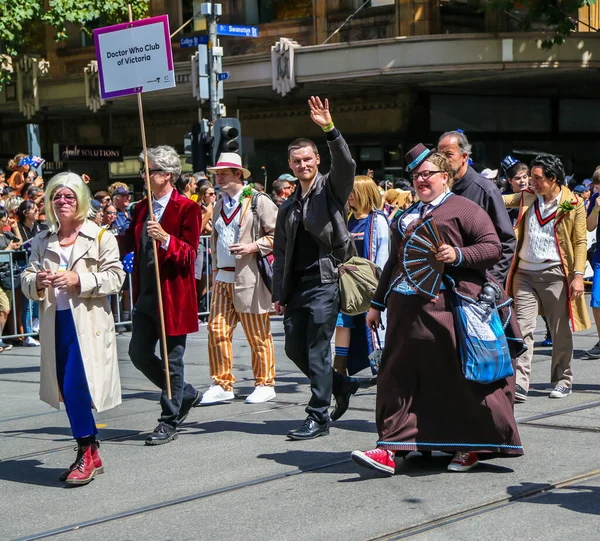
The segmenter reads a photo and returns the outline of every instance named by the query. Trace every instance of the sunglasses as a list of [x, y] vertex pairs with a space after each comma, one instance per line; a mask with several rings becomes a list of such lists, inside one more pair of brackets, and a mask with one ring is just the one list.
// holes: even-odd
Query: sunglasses
[[[158, 172], [165, 172], [161, 169], [157, 169], [149, 169], [149, 174], [151, 175]], [[139, 173], [142, 177], [144, 175], [146, 171], [143, 167], [139, 169]]]
[[68, 203], [71, 204], [76, 201], [76, 197], [72, 195], [68, 194], [64, 194], [60, 193], [62, 194], [58, 194], [53, 197], [53, 201], [55, 202], [63, 200]]

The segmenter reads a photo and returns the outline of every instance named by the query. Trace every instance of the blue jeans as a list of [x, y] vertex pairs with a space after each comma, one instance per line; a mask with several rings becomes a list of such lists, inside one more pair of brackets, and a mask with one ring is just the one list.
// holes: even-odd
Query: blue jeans
[[39, 303], [28, 299], [22, 292], [22, 322], [24, 329], [25, 334], [32, 334], [32, 319], [39, 319]]

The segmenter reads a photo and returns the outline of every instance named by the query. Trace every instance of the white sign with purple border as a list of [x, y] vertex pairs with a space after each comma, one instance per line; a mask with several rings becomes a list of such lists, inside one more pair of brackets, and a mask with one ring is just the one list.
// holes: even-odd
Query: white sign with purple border
[[159, 16], [93, 30], [97, 58], [101, 97], [105, 100], [127, 95], [175, 87], [175, 76], [170, 37], [168, 15]]

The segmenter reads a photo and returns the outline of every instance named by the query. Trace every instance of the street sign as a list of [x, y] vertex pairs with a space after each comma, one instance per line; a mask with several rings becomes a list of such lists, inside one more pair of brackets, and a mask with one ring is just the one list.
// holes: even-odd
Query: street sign
[[218, 73], [217, 77], [218, 79], [218, 81], [225, 81], [230, 79], [230, 72], [221, 72], [223, 73]]
[[175, 74], [169, 32], [169, 22], [167, 14], [159, 16], [97, 29], [93, 30], [98, 66], [101, 98], [106, 100], [126, 95], [175, 87]]
[[184, 37], [180, 38], [180, 47], [185, 48], [197, 47], [198, 45], [203, 44], [205, 45], [208, 44], [208, 35], [201, 35], [203, 36], [198, 36]]
[[233, 36], [251, 38], [255, 38], [259, 37], [258, 31], [258, 27], [252, 26], [232, 25], [218, 24], [217, 27], [217, 34], [227, 36]]

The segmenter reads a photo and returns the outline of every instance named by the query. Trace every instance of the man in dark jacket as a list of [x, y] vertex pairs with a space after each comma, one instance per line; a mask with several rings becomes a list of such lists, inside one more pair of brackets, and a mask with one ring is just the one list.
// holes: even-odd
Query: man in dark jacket
[[471, 153], [471, 146], [466, 136], [460, 131], [451, 131], [443, 134], [440, 138], [438, 144], [438, 151], [446, 156], [450, 162], [455, 176], [452, 192], [471, 200], [484, 209], [490, 216], [502, 245], [502, 259], [488, 271], [503, 287], [509, 271], [516, 244], [514, 232], [511, 221], [499, 190], [492, 181], [479, 175], [469, 164], [469, 157]]
[[312, 120], [325, 132], [331, 156], [331, 170], [325, 176], [318, 172], [320, 157], [315, 143], [307, 139], [296, 139], [288, 148], [289, 165], [300, 184], [299, 189], [282, 204], [279, 211], [274, 239], [273, 298], [277, 314], [284, 313], [285, 343], [286, 354], [311, 381], [311, 398], [306, 409], [308, 417], [298, 429], [288, 432], [288, 437], [295, 440], [310, 439], [329, 434], [329, 409], [332, 393], [337, 402], [330, 420], [338, 420], [347, 409], [350, 397], [358, 388], [358, 381], [338, 373], [332, 370], [330, 342], [334, 332], [340, 305], [338, 286], [338, 266], [357, 253], [348, 230], [345, 205], [354, 185], [355, 165], [348, 147], [340, 133], [334, 126], [329, 110], [328, 100], [323, 104], [317, 96], [309, 100]]

